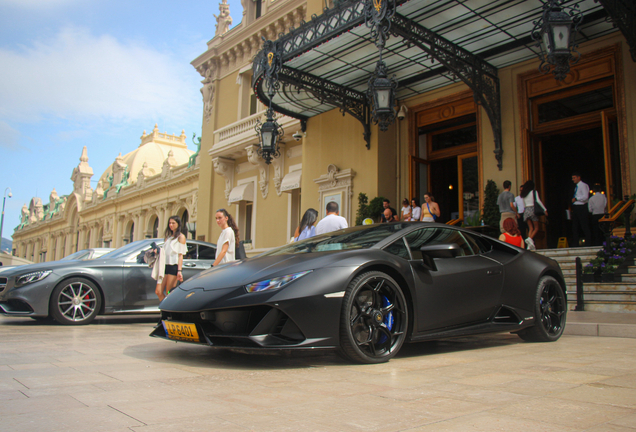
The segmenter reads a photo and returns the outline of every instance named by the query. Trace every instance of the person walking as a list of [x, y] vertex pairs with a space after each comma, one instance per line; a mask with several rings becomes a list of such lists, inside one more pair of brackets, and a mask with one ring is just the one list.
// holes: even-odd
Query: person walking
[[164, 233], [164, 243], [159, 253], [159, 262], [154, 265], [152, 270], [151, 277], [157, 281], [155, 293], [161, 302], [176, 285], [177, 282], [183, 282], [182, 268], [183, 264], [183, 256], [187, 253], [186, 238], [182, 231], [182, 223], [179, 216], [171, 216], [168, 221], [168, 225]]
[[316, 234], [316, 229], [315, 224], [317, 220], [318, 212], [312, 208], [307, 209], [302, 218], [299, 226], [298, 226], [294, 235], [294, 241], [298, 241], [315, 236]]
[[601, 193], [601, 187], [598, 183], [593, 186], [594, 195], [588, 199], [588, 207], [592, 222], [591, 231], [594, 246], [601, 246], [603, 242], [603, 234], [600, 228], [599, 222], [607, 210], [607, 199], [605, 194]]
[[514, 204], [515, 199], [514, 195], [511, 191], [511, 182], [507, 180], [503, 182], [503, 186], [504, 190], [497, 198], [497, 202], [501, 216], [500, 219], [500, 232], [503, 233], [505, 232], [503, 225], [504, 221], [509, 218], [516, 218], [516, 210]]
[[421, 212], [421, 221], [426, 222], [435, 222], [439, 218], [441, 213], [439, 206], [435, 201], [433, 196], [430, 192], [426, 192], [424, 196], [425, 203], [422, 205]]
[[524, 220], [528, 226], [528, 237], [524, 240], [528, 246], [528, 250], [537, 250], [534, 241], [534, 237], [538, 231], [538, 218], [535, 212], [535, 206], [538, 205], [543, 209], [546, 217], [548, 216], [547, 210], [541, 201], [539, 196], [535, 189], [535, 185], [532, 180], [528, 180], [524, 184], [520, 195], [523, 199], [524, 203]]
[[419, 200], [416, 198], [412, 198], [411, 203], [412, 212], [411, 216], [411, 220], [414, 221], [420, 221], [421, 217], [421, 209], [419, 204]]
[[592, 243], [589, 222], [589, 212], [588, 208], [589, 192], [589, 186], [581, 180], [581, 176], [578, 172], [572, 173], [572, 180], [575, 185], [574, 192], [572, 199], [572, 247], [579, 247], [579, 229], [581, 229], [585, 237], [585, 243], [588, 247]]
[[224, 209], [218, 209], [215, 216], [217, 225], [222, 229], [222, 231], [218, 239], [215, 260], [212, 267], [225, 263], [235, 261], [235, 254], [236, 248], [239, 242], [239, 230], [232, 216]]
[[344, 217], [339, 216], [339, 207], [336, 202], [330, 201], [326, 206], [326, 216], [319, 222], [316, 227], [316, 235], [318, 235], [334, 231], [341, 229], [348, 228], [348, 223]]
[[[521, 233], [522, 237], [526, 237], [527, 229], [527, 225], [523, 219], [525, 207], [523, 199], [520, 195], [515, 197], [516, 222], [517, 221], [518, 228]], [[519, 188], [519, 194], [522, 190], [522, 187]]]
[[503, 241], [509, 244], [516, 246], [520, 248], [524, 248], [524, 242], [515, 220], [511, 217], [503, 221], [504, 232], [500, 235], [499, 240]]

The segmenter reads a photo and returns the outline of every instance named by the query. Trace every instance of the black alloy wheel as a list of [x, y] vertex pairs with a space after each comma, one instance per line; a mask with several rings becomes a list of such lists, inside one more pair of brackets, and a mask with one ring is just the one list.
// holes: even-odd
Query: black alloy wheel
[[379, 363], [387, 361], [396, 355], [405, 340], [408, 326], [408, 309], [404, 295], [396, 281], [387, 274], [377, 271], [372, 271], [359, 276], [352, 281], [347, 288], [343, 299], [340, 329], [340, 346], [339, 353], [351, 360], [360, 363]]
[[99, 312], [101, 307], [102, 297], [100, 291], [91, 281], [81, 278], [73, 278], [64, 281], [55, 288], [50, 299], [50, 314], [58, 323], [66, 325], [83, 325], [88, 324], [93, 321]]
[[517, 334], [524, 340], [534, 342], [550, 342], [558, 340], [563, 333], [565, 327], [567, 312], [567, 299], [563, 288], [556, 279], [550, 276], [545, 276], [540, 279], [537, 288], [535, 302], [535, 325], [520, 332]]

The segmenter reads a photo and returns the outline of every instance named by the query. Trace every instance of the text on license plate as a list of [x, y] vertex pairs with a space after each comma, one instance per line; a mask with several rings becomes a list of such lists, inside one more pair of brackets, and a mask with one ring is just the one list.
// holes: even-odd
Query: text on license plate
[[194, 324], [165, 321], [162, 322], [167, 335], [170, 339], [183, 341], [200, 342], [199, 336], [195, 325]]

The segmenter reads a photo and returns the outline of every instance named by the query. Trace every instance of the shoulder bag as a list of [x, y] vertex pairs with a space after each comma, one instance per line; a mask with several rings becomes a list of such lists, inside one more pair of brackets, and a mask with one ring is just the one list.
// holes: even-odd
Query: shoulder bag
[[537, 190], [533, 190], [534, 206], [534, 212], [535, 216], [544, 216], [545, 214], [545, 210], [540, 204], [537, 200], [536, 191]]

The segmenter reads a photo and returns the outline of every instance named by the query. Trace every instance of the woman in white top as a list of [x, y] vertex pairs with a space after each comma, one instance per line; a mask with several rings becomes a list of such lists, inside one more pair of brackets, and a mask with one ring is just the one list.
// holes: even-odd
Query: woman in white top
[[401, 210], [402, 215], [401, 220], [404, 221], [411, 221], [412, 215], [412, 210], [409, 204], [408, 198], [404, 198], [402, 202], [403, 206]]
[[419, 205], [419, 202], [417, 198], [413, 198], [411, 201], [411, 206], [412, 210], [411, 219], [413, 221], [419, 221], [421, 217], [421, 209]]
[[235, 261], [235, 250], [236, 246], [239, 241], [239, 230], [231, 215], [224, 209], [217, 210], [215, 218], [218, 226], [222, 229], [222, 231], [217, 242], [216, 257], [213, 266], [233, 261]]
[[155, 292], [161, 302], [176, 285], [178, 281], [183, 281], [182, 271], [183, 261], [183, 257], [187, 252], [186, 239], [185, 235], [181, 233], [181, 219], [177, 216], [171, 216], [164, 234], [165, 238], [164, 243], [161, 249], [159, 263], [154, 266], [152, 275], [157, 281]]
[[[548, 214], [547, 210], [541, 201], [539, 196], [535, 189], [535, 185], [532, 180], [528, 180], [522, 187], [520, 195], [522, 199], [525, 207], [523, 217], [528, 226], [528, 236], [525, 240], [529, 250], [536, 250], [533, 238], [538, 231], [538, 218], [535, 214], [535, 205], [539, 205], [544, 211], [546, 218]], [[536, 203], [535, 200], [535, 195], [536, 197]]]

